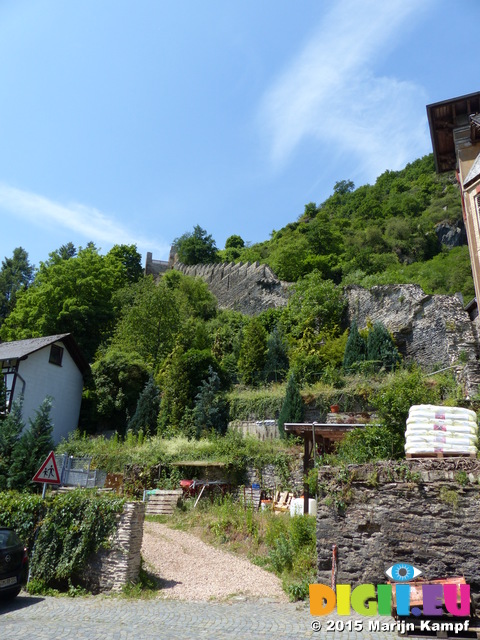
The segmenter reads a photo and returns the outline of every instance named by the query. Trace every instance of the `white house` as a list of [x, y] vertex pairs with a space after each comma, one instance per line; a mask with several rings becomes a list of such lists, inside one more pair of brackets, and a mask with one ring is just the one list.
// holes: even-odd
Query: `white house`
[[7, 412], [11, 410], [12, 403], [23, 393], [23, 419], [27, 425], [29, 418], [34, 418], [36, 411], [47, 395], [53, 399], [51, 418], [54, 425], [53, 436], [54, 442], [57, 443], [77, 427], [83, 390], [83, 375], [89, 370], [89, 366], [70, 333], [43, 337], [0, 343], [0, 361], [6, 389], [7, 403]]

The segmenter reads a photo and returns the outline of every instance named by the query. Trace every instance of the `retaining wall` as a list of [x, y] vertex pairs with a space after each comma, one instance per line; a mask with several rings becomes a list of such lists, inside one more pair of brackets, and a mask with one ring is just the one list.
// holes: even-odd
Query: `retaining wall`
[[93, 592], [106, 591], [120, 591], [123, 586], [138, 579], [141, 563], [141, 548], [143, 536], [143, 529], [145, 510], [145, 504], [141, 502], [131, 502], [125, 504], [124, 511], [119, 517], [117, 530], [111, 542], [111, 548], [99, 551], [91, 561], [84, 575], [84, 581]]
[[480, 510], [480, 461], [474, 458], [452, 458], [444, 460], [432, 459], [411, 460], [365, 465], [352, 465], [341, 471], [328, 467], [321, 468], [319, 475], [323, 495], [318, 504], [317, 519], [318, 583], [331, 584], [332, 545], [338, 545], [337, 583], [356, 585], [364, 583], [378, 584], [386, 582], [385, 570], [395, 563], [404, 562], [413, 565], [423, 572], [423, 576], [426, 580], [463, 575], [470, 587], [477, 616], [480, 608]]

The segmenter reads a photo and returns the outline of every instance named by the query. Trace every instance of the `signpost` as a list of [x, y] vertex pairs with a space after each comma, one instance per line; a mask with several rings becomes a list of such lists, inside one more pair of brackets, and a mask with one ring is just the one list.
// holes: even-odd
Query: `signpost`
[[35, 475], [33, 479], [34, 483], [35, 482], [43, 483], [43, 488], [42, 497], [45, 498], [46, 488], [47, 484], [60, 484], [60, 478], [57, 466], [55, 459], [54, 453], [55, 452], [51, 451], [42, 465]]

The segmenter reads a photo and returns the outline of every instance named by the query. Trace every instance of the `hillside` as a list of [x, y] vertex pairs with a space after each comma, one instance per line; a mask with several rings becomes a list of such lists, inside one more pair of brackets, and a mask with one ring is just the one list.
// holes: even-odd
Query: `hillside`
[[453, 172], [440, 175], [435, 174], [432, 154], [407, 165], [402, 171], [388, 171], [379, 176], [374, 185], [365, 185], [356, 189], [351, 181], [345, 180], [336, 183], [333, 195], [320, 205], [308, 203], [299, 219], [272, 233], [270, 240], [244, 247], [228, 247], [219, 253], [222, 261], [260, 262], [268, 264], [281, 280], [293, 282], [315, 269], [325, 278], [342, 285], [355, 284], [368, 287], [376, 284], [417, 283], [428, 293], [450, 294], [461, 292], [467, 300], [473, 297], [474, 292], [463, 221], [460, 194]]
[[[391, 377], [403, 380], [402, 364], [422, 366], [429, 375], [439, 368], [448, 368], [449, 382], [433, 384], [421, 376], [413, 382], [420, 402], [463, 402], [467, 393], [474, 397], [478, 384], [478, 343], [471, 320], [457, 296], [439, 296], [433, 301], [431, 294], [462, 292], [468, 299], [473, 293], [467, 246], [453, 246], [462, 242], [462, 216], [459, 193], [453, 175], [436, 176], [431, 155], [399, 171], [382, 174], [374, 184], [355, 189], [350, 181], [336, 183], [333, 195], [320, 205], [308, 204], [299, 220], [272, 234], [271, 240], [247, 247], [240, 236], [231, 235], [223, 251], [217, 251], [213, 238], [199, 226], [176, 241], [179, 258], [185, 265], [203, 263], [191, 271], [168, 270], [157, 280], [143, 273], [135, 245], [115, 245], [105, 256], [91, 243], [79, 251], [70, 243], [59, 248], [34, 272], [25, 249], [17, 248], [12, 258], [3, 262], [0, 274], [0, 339], [8, 341], [70, 332], [91, 364], [91, 375], [86, 380], [80, 425], [88, 433], [114, 430], [122, 434], [200, 437], [225, 435], [230, 420], [279, 417], [279, 423], [303, 420], [303, 409], [316, 407], [315, 420], [323, 415], [330, 399], [349, 407], [360, 396], [362, 408], [381, 406], [374, 390]], [[264, 263], [208, 267], [207, 262], [233, 261]], [[224, 304], [215, 297], [220, 288], [233, 299]], [[366, 286], [387, 283], [375, 289], [356, 291], [354, 285]], [[259, 296], [247, 286], [246, 277], [258, 287]], [[315, 400], [326, 388], [325, 402]], [[262, 398], [250, 393], [263, 388]], [[450, 234], [449, 245], [440, 241]], [[388, 283], [408, 283], [403, 288]], [[276, 282], [273, 271], [285, 282]], [[256, 313], [246, 311], [250, 304]]]

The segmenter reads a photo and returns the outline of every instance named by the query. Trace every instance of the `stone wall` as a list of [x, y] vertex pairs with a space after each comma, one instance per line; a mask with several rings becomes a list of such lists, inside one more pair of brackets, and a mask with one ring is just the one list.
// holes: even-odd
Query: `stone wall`
[[176, 261], [174, 268], [189, 276], [200, 277], [206, 281], [211, 292], [216, 296], [220, 308], [236, 310], [248, 315], [255, 315], [267, 309], [281, 307], [286, 305], [288, 284], [280, 281], [267, 265], [257, 263], [230, 263], [188, 266]]
[[268, 464], [264, 466], [259, 470], [249, 466], [245, 475], [245, 485], [250, 486], [255, 483], [260, 484], [261, 489], [266, 491], [267, 494], [272, 495], [275, 491], [288, 489], [298, 495], [303, 494], [303, 458], [301, 455], [293, 458], [290, 463], [290, 471], [287, 478], [283, 478], [274, 464]]
[[143, 529], [145, 510], [145, 504], [141, 502], [131, 502], [125, 504], [123, 513], [119, 516], [117, 530], [114, 536], [109, 549], [101, 549], [90, 562], [87, 570], [84, 575], [84, 581], [93, 592], [106, 591], [119, 591], [127, 583], [134, 582], [138, 579], [141, 563], [141, 548], [143, 536]]
[[354, 318], [361, 330], [367, 325], [367, 321], [383, 323], [393, 334], [397, 347], [406, 361], [415, 361], [424, 367], [440, 366], [444, 367], [455, 366], [457, 378], [464, 384], [466, 394], [474, 395], [480, 382], [479, 348], [473, 325], [469, 315], [464, 309], [462, 301], [457, 296], [437, 295], [427, 295], [418, 285], [384, 285], [375, 286], [368, 290], [357, 286], [350, 286], [345, 289], [348, 303], [348, 319], [350, 324]]
[[325, 467], [320, 469], [319, 476], [324, 495], [318, 502], [317, 524], [318, 582], [331, 585], [332, 545], [338, 546], [338, 568], [337, 583], [356, 585], [363, 583], [382, 583], [386, 581], [385, 570], [397, 562], [406, 562], [422, 570], [425, 580], [464, 575], [467, 583], [471, 585], [472, 598], [478, 613], [480, 609], [480, 511], [478, 507], [480, 496], [480, 460], [469, 458], [452, 458], [444, 460], [428, 459], [385, 462], [367, 465], [350, 465], [346, 471]]

